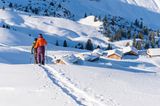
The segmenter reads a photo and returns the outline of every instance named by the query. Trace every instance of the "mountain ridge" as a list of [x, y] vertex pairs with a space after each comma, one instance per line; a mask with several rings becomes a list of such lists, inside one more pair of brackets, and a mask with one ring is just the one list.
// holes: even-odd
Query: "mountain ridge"
[[147, 2], [144, 0], [97, 0], [37, 0], [33, 1], [29, 0], [23, 0], [23, 2], [20, 0], [14, 0], [16, 1], [8, 0], [1, 0], [0, 3], [0, 7], [3, 8], [10, 7], [8, 8], [13, 8], [18, 10], [32, 13], [41, 15], [57, 17], [70, 18], [68, 19], [78, 20], [82, 18], [85, 14], [85, 13], [88, 15], [100, 16], [104, 16], [109, 14], [113, 16], [120, 16], [125, 18], [131, 21], [134, 21], [132, 20], [143, 18], [143, 21], [149, 26], [156, 28], [160, 27], [159, 23], [160, 15], [160, 1], [156, 0], [148, 0]]

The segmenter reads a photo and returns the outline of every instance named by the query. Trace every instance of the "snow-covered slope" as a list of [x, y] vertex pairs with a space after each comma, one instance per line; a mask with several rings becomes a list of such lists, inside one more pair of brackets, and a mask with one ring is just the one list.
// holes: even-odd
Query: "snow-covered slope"
[[[105, 59], [105, 57], [101, 58], [100, 61], [94, 63], [88, 62], [82, 62], [81, 65], [55, 65], [52, 61], [54, 56], [60, 57], [71, 54], [76, 54], [80, 52], [84, 52], [84, 50], [79, 50], [71, 48], [66, 48], [53, 46], [56, 40], [61, 40], [67, 39], [71, 40], [71, 45], [78, 42], [85, 40], [89, 38], [93, 39], [94, 43], [100, 44], [100, 41], [104, 45], [106, 42], [105, 38], [97, 30], [97, 24], [94, 22], [95, 26], [89, 24], [84, 26], [85, 19], [78, 22], [75, 22], [67, 19], [59, 18], [36, 16], [28, 16], [28, 14], [16, 12], [9, 10], [7, 11], [0, 11], [5, 17], [1, 17], [1, 25], [5, 24], [10, 25], [9, 29], [4, 28], [0, 28], [1, 32], [0, 37], [0, 74], [0, 99], [0, 105], [11, 106], [23, 106], [21, 105], [28, 106], [35, 106], [37, 105], [42, 106], [46, 105], [51, 106], [54, 104], [58, 106], [73, 106], [77, 105], [96, 106], [142, 106], [142, 105], [149, 106], [159, 106], [160, 92], [158, 88], [160, 87], [159, 70], [159, 59], [152, 60], [146, 57], [142, 57], [131, 60], [125, 59], [127, 60], [120, 61]], [[49, 57], [46, 57], [46, 66], [42, 67], [33, 64], [33, 56], [30, 53], [31, 44], [35, 36], [36, 38], [38, 33], [43, 33], [45, 37], [49, 43], [46, 54]], [[88, 17], [86, 20], [93, 24], [93, 17]], [[14, 16], [19, 16], [16, 18], [24, 21], [18, 21], [13, 19]], [[115, 44], [122, 47], [120, 44], [122, 42]]]
[[33, 39], [27, 35], [23, 33], [19, 32], [6, 29], [2, 28], [0, 28], [0, 33], [1, 31], [0, 35], [0, 39], [1, 37], [0, 42], [1, 43], [9, 45], [30, 45], [32, 43]]
[[26, 0], [20, 1], [22, 0], [5, 0], [5, 2], [1, 1], [0, 2], [0, 7], [3, 8], [8, 8], [6, 7], [14, 8], [18, 10], [36, 14], [49, 16], [64, 17], [78, 20], [83, 17], [85, 13], [89, 15], [94, 14], [92, 15], [98, 16], [102, 16], [110, 14], [110, 15], [115, 16], [120, 16], [128, 19], [134, 21], [132, 20], [143, 18], [144, 22], [148, 25], [152, 27], [156, 28], [160, 26], [158, 23], [159, 23], [160, 15], [160, 1], [158, 0], [111, 0], [44, 0], [46, 1], [40, 0], [36, 0], [32, 1]]
[[88, 16], [88, 17], [80, 19], [78, 22], [84, 25], [92, 26], [97, 27], [97, 30], [102, 24], [102, 22], [98, 21], [95, 22], [94, 18], [95, 20], [95, 16]]
[[[0, 38], [1, 36], [0, 43], [10, 44], [13, 45], [15, 44], [28, 45], [33, 41], [33, 38], [37, 37], [39, 33], [45, 34], [44, 35], [44, 36], [50, 44], [55, 45], [57, 40], [60, 46], [64, 45], [63, 44], [64, 40], [66, 40], [68, 44], [68, 46], [73, 47], [75, 47], [78, 43], [82, 43], [84, 46], [88, 39], [92, 39], [94, 44], [96, 45], [100, 45], [105, 46], [107, 42], [107, 38], [105, 37], [97, 30], [97, 26], [89, 25], [91, 26], [85, 25], [82, 23], [76, 22], [68, 19], [60, 18], [49, 17], [41, 16], [29, 16], [28, 14], [16, 12], [17, 11], [7, 10], [0, 10], [0, 14], [4, 16], [5, 17], [0, 17], [0, 29], [1, 31]], [[92, 24], [96, 24], [93, 20], [89, 18], [91, 20]], [[8, 25], [9, 27], [10, 28], [3, 27], [4, 25]]]
[[149, 1], [143, 0], [121, 0], [130, 4], [132, 4], [146, 8], [148, 8], [150, 10], [154, 12], [156, 12], [160, 13], [160, 1], [158, 0], [147, 0]]
[[[93, 63], [89, 62], [85, 62], [80, 65], [66, 65], [48, 64], [48, 61], [45, 66], [41, 66], [30, 64], [30, 62], [33, 63], [33, 60], [29, 62], [29, 53], [26, 51], [29, 50], [29, 46], [17, 47], [1, 45], [0, 49], [0, 53], [1, 57], [0, 60], [0, 80], [0, 105], [9, 106], [22, 106], [20, 105], [29, 106], [27, 105], [33, 106], [37, 105], [42, 106], [46, 105], [49, 106], [55, 105], [62, 106], [79, 106], [83, 105], [88, 106], [159, 106], [160, 102], [160, 89], [159, 91], [160, 83], [159, 58], [150, 59], [146, 57], [141, 57], [137, 59], [117, 61], [103, 58], [100, 59], [100, 61]], [[68, 48], [65, 49], [61, 48], [49, 47], [51, 48], [47, 51], [49, 56], [61, 56], [74, 53], [80, 53], [76, 49], [72, 49]], [[7, 59], [10, 61], [2, 61]]]
[[[108, 59], [105, 57], [100, 57], [98, 61], [94, 62], [90, 62], [82, 60], [79, 60], [79, 64], [75, 65], [71, 64], [65, 65], [58, 65], [53, 63], [53, 59], [72, 54], [86, 53], [90, 52], [88, 51], [64, 47], [54, 46], [58, 39], [60, 45], [63, 45], [64, 40], [70, 41], [68, 45], [73, 46], [79, 42], [84, 43], [89, 37], [94, 43], [105, 47], [108, 42], [107, 38], [97, 31], [97, 27], [100, 23], [93, 22], [94, 16], [88, 17], [77, 22], [62, 18], [58, 18], [32, 15], [25, 13], [12, 10], [0, 10], [1, 17], [0, 18], [0, 89], [0, 106], [76, 106], [160, 106], [160, 58], [149, 58], [145, 55], [141, 56], [130, 56], [121, 60], [116, 60]], [[30, 52], [32, 42], [34, 37], [36, 37], [40, 32], [48, 42], [48, 46], [46, 49], [46, 66], [33, 65], [33, 56]], [[113, 6], [118, 6], [119, 0], [115, 1], [107, 0], [109, 1], [98, 0], [102, 7], [106, 5], [101, 2], [105, 3], [109, 2], [113, 3]], [[97, 14], [103, 10], [90, 7], [84, 8], [92, 11], [96, 10]], [[76, 0], [80, 3], [72, 6], [85, 6], [84, 1]], [[127, 41], [117, 42], [112, 44], [120, 47], [125, 45], [120, 44]], [[92, 0], [93, 1], [87, 1], [89, 6], [92, 4], [96, 7], [97, 2]], [[25, 3], [20, 0], [18, 2]], [[125, 7], [121, 7], [126, 11]], [[90, 22], [87, 25], [86, 22]], [[117, 10], [114, 10], [113, 13]]]
[[130, 20], [134, 20], [138, 18], [138, 19], [143, 18], [144, 22], [150, 26], [159, 26], [160, 12], [160, 1], [158, 0], [122, 0], [76, 0], [68, 3], [68, 7], [72, 12], [72, 13], [76, 14], [77, 17], [82, 17], [86, 12], [89, 16], [91, 14], [99, 16], [99, 15], [103, 16], [109, 14], [116, 16], [121, 16], [126, 18]]
[[[131, 73], [129, 68], [128, 72], [123, 72], [123, 70], [115, 69], [115, 66], [111, 67], [101, 68], [89, 66], [82, 66], [80, 70], [76, 69], [80, 67], [74, 66], [64, 66], [58, 65], [60, 66], [53, 66], [51, 67], [56, 67], [57, 71], [61, 66], [61, 72], [59, 73], [63, 73], [66, 78], [68, 78], [80, 88], [84, 90], [87, 94], [89, 94], [93, 97], [95, 96], [97, 99], [106, 104], [104, 105], [107, 106], [159, 106], [159, 101], [160, 95], [159, 97], [160, 92], [158, 88], [160, 84], [158, 81], [160, 77], [151, 73], [135, 72]], [[150, 89], [154, 88], [156, 90], [155, 91]]]
[[14, 65], [0, 64], [0, 69], [1, 67], [0, 74], [0, 105], [3, 106], [53, 106], [53, 104], [57, 106], [74, 106], [77, 104], [73, 101], [75, 100], [71, 100], [65, 93], [62, 93], [62, 90], [56, 85], [52, 84], [52, 80], [48, 79], [47, 75], [40, 67], [32, 65]]

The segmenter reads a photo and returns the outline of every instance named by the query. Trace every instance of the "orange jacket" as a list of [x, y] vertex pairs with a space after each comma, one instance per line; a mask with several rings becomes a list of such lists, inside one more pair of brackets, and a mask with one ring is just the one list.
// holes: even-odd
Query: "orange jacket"
[[38, 38], [38, 39], [34, 47], [34, 48], [38, 48], [38, 47], [47, 45], [47, 43], [45, 39], [43, 38]]

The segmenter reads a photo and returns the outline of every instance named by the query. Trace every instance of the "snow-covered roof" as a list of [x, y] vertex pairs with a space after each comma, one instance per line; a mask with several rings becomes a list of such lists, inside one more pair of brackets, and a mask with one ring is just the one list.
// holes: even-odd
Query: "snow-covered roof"
[[123, 52], [117, 49], [113, 49], [115, 50], [110, 50], [106, 51], [108, 52], [107, 56], [109, 56], [115, 54], [121, 57], [123, 56]]
[[138, 50], [134, 47], [128, 46], [129, 47], [124, 47], [123, 50], [124, 55], [125, 53], [134, 52], [136, 54], [138, 54]]
[[142, 39], [138, 38], [136, 38], [137, 43], [138, 42], [142, 42]]
[[72, 55], [68, 55], [64, 56], [61, 58], [63, 61], [63, 62], [68, 63], [74, 63], [78, 61], [78, 59], [73, 53]]
[[102, 55], [104, 54], [104, 51], [101, 49], [96, 49], [91, 53], [95, 54]]
[[151, 56], [160, 56], [160, 48], [151, 48], [147, 50], [147, 54]]
[[99, 55], [88, 53], [81, 53], [83, 54], [79, 54], [79, 57], [84, 61], [93, 61], [99, 59]]

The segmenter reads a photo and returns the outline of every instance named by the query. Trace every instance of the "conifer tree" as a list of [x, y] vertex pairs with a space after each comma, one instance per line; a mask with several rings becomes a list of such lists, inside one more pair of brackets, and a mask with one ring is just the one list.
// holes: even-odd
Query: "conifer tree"
[[101, 21], [101, 16], [99, 14], [98, 20]]
[[149, 42], [146, 42], [144, 48], [147, 49], [149, 48]]
[[2, 9], [5, 10], [5, 7], [3, 5]]
[[58, 40], [56, 40], [56, 46], [59, 46]]
[[146, 27], [143, 28], [144, 35], [148, 35], [149, 33], [149, 29]]
[[98, 21], [97, 16], [94, 16], [94, 22], [97, 22]]
[[87, 17], [87, 13], [85, 13], [84, 16], [85, 19]]
[[127, 38], [130, 39], [131, 37], [131, 33], [130, 29], [127, 33]]
[[151, 42], [151, 47], [154, 48], [155, 46], [155, 33], [153, 32], [151, 32], [149, 38], [149, 39]]
[[107, 50], [112, 50], [112, 48], [111, 44], [108, 44]]
[[151, 43], [151, 47], [154, 48], [155, 46], [155, 40], [156, 39], [152, 38]]
[[143, 26], [143, 22], [140, 23], [140, 27], [142, 30]]
[[137, 42], [136, 47], [138, 50], [142, 50], [142, 46], [140, 42]]
[[64, 40], [63, 47], [67, 47], [68, 45], [67, 46], [67, 42], [68, 41]]
[[100, 46], [99, 45], [95, 48], [100, 49]]
[[111, 20], [111, 23], [114, 27], [115, 23], [115, 18], [114, 16]]
[[3, 23], [2, 28], [6, 28], [6, 27]]
[[108, 21], [106, 15], [103, 19], [103, 24], [102, 28], [103, 26], [103, 31], [102, 32], [104, 36], [108, 37], [110, 32], [109, 33]]
[[133, 43], [132, 45], [134, 45], [132, 46], [136, 48], [136, 38], [134, 36]]
[[93, 45], [91, 39], [87, 39], [89, 40], [87, 41], [85, 49], [89, 50], [93, 50]]
[[13, 6], [13, 4], [11, 3], [9, 3], [9, 7], [12, 8]]
[[8, 25], [5, 26], [7, 27], [5, 28], [10, 29], [10, 26]]
[[160, 30], [157, 30], [157, 36], [160, 37]]
[[144, 39], [144, 37], [142, 33], [140, 32], [139, 31], [138, 38], [143, 39]]
[[135, 26], [139, 27], [139, 21], [136, 19], [134, 23]]
[[103, 21], [104, 24], [107, 24], [108, 22], [107, 16], [105, 16], [102, 21]]

